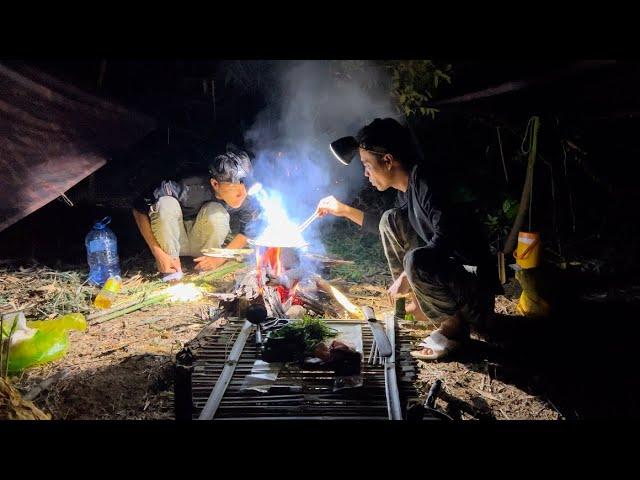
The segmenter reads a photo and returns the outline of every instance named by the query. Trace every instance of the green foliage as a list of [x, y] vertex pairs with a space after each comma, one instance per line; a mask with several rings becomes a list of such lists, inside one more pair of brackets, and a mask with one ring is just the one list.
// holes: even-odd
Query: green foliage
[[359, 282], [368, 277], [388, 271], [383, 249], [379, 236], [362, 231], [359, 227], [350, 222], [337, 220], [335, 223], [322, 231], [322, 240], [328, 254], [341, 259], [354, 261], [354, 264], [345, 264], [332, 266], [331, 271], [332, 276], [342, 278], [347, 281]]
[[305, 315], [301, 320], [293, 321], [288, 324], [269, 334], [264, 346], [263, 357], [264, 361], [285, 361], [300, 360], [306, 355], [311, 355], [317, 345], [327, 339], [337, 335], [337, 331], [331, 328], [322, 320]]
[[325, 321], [312, 317], [308, 315], [304, 315], [302, 319], [298, 322], [295, 322], [299, 328], [303, 330], [305, 334], [305, 339], [307, 346], [313, 349], [314, 346], [328, 338], [334, 337], [337, 335], [337, 331], [327, 325]]
[[511, 198], [507, 198], [503, 203], [503, 212], [509, 221], [513, 221], [517, 215], [518, 210], [519, 206], [519, 202]]
[[440, 66], [429, 60], [402, 60], [386, 62], [386, 68], [391, 72], [392, 94], [397, 100], [400, 108], [405, 115], [428, 116], [434, 118], [438, 110], [429, 106], [429, 102], [433, 97], [435, 92], [444, 82], [451, 84], [451, 76], [452, 66], [448, 64]]
[[500, 207], [489, 212], [487, 212], [484, 224], [488, 229], [488, 233], [491, 237], [500, 236], [504, 236], [508, 234], [510, 229], [517, 214], [519, 206], [519, 202], [512, 198], [506, 198]]
[[334, 74], [337, 81], [356, 82], [364, 89], [382, 88], [388, 89], [389, 93], [397, 102], [399, 110], [406, 116], [424, 117], [429, 116], [434, 119], [438, 109], [429, 106], [429, 101], [433, 99], [437, 90], [441, 89], [443, 85], [451, 83], [452, 66], [448, 64], [441, 65], [429, 60], [383, 60], [376, 63], [389, 73], [389, 78], [382, 81], [382, 86], [378, 75], [366, 75], [370, 64], [361, 60], [343, 60], [334, 62]]

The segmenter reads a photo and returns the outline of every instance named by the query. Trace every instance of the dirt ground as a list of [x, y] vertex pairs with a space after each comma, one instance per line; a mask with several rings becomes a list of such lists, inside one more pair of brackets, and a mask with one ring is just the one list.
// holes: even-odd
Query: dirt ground
[[44, 366], [27, 370], [11, 381], [25, 394], [47, 379], [54, 378], [55, 382], [33, 400], [35, 404], [45, 411], [52, 414], [53, 419], [173, 419], [173, 362], [182, 345], [195, 336], [206, 323], [200, 316], [200, 307], [206, 305], [205, 300], [182, 305], [156, 305], [98, 325], [90, 325], [85, 332], [69, 332], [70, 350], [63, 359]]
[[[472, 333], [474, 351], [466, 357], [455, 356], [446, 361], [428, 362], [418, 360], [419, 372], [416, 382], [416, 389], [422, 400], [426, 399], [429, 389], [435, 380], [439, 379], [443, 381], [443, 390], [466, 406], [470, 413], [462, 412], [462, 419], [487, 418], [510, 420], [556, 420], [562, 417], [549, 400], [542, 396], [533, 395], [519, 387], [509, 383], [506, 378], [500, 378], [500, 366], [482, 355], [482, 346], [488, 346], [484, 339]], [[373, 297], [365, 300], [376, 306], [376, 310], [391, 309], [384, 293], [385, 289], [379, 285], [358, 284], [349, 288], [354, 302], [363, 301], [361, 291], [373, 293]], [[413, 322], [403, 322], [401, 327], [410, 332], [414, 340], [413, 345], [418, 349], [417, 344], [434, 330], [433, 326], [420, 324]], [[516, 318], [516, 301], [501, 295], [496, 297], [496, 313]], [[436, 407], [445, 410], [449, 406], [447, 401], [437, 400]], [[388, 279], [381, 275], [380, 284]]]
[[[87, 330], [70, 332], [70, 349], [64, 358], [43, 366], [29, 369], [9, 379], [20, 392], [53, 418], [60, 420], [128, 419], [167, 420], [174, 418], [173, 405], [173, 369], [176, 353], [208, 323], [208, 308], [217, 304], [217, 300], [205, 298], [191, 303], [155, 305], [100, 324], [90, 323]], [[421, 362], [416, 387], [423, 398], [434, 380], [440, 378], [444, 383], [444, 391], [468, 407], [462, 418], [531, 419], [555, 420], [562, 417], [549, 399], [531, 393], [521, 386], [514, 385], [501, 376], [501, 366], [479, 353], [467, 359], [462, 358], [439, 362]], [[330, 276], [357, 305], [370, 304], [377, 310], [387, 310], [391, 307], [385, 294], [388, 275], [377, 273], [357, 283]], [[496, 312], [509, 315], [515, 314], [515, 301], [505, 297], [497, 297]], [[404, 328], [411, 330], [417, 343], [428, 334], [430, 327], [406, 321]], [[155, 278], [149, 265], [141, 274], [151, 280]], [[445, 408], [449, 403], [439, 399], [437, 407]], [[488, 345], [476, 336], [475, 343]]]

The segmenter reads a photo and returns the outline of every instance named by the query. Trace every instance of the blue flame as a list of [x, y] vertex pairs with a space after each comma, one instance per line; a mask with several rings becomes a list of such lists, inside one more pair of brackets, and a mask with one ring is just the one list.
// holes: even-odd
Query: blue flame
[[305, 243], [297, 224], [293, 220], [287, 212], [283, 204], [281, 193], [277, 191], [263, 187], [254, 194], [262, 209], [262, 217], [266, 224], [266, 227], [256, 240], [256, 244], [268, 246], [277, 246], [302, 247]]

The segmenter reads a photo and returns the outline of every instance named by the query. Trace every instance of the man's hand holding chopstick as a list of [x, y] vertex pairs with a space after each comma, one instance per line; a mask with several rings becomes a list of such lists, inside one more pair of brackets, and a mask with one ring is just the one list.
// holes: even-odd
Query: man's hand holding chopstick
[[346, 205], [340, 202], [333, 196], [327, 196], [319, 201], [316, 211], [318, 216], [322, 217], [328, 214], [340, 217], [344, 216], [345, 209]]
[[320, 218], [329, 214], [339, 217], [344, 217], [361, 226], [363, 222], [364, 215], [363, 211], [349, 206], [339, 201], [333, 196], [328, 196], [319, 201], [316, 211]]

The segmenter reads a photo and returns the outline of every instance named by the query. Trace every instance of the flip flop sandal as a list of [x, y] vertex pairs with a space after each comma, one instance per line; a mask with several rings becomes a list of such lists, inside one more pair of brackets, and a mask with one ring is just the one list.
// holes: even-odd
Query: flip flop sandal
[[432, 354], [421, 353], [423, 351], [414, 351], [410, 352], [411, 356], [420, 360], [436, 360], [444, 357], [460, 346], [460, 342], [448, 339], [443, 334], [436, 330], [432, 334], [419, 344], [420, 347], [432, 349]]

